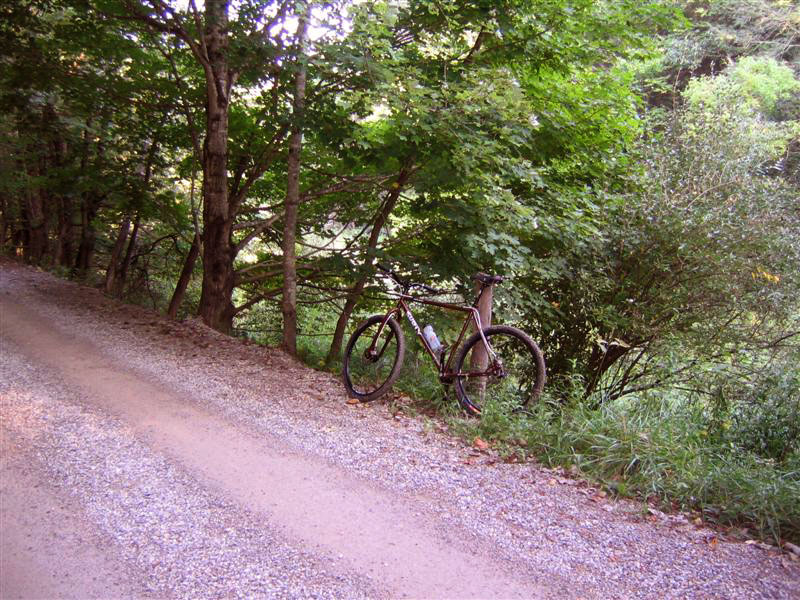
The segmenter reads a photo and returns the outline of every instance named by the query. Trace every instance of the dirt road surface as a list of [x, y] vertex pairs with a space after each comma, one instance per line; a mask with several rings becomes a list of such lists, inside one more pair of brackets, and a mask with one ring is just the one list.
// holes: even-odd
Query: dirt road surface
[[647, 515], [639, 504], [603, 499], [590, 487], [533, 464], [506, 464], [449, 436], [441, 425], [423, 417], [394, 416], [385, 404], [347, 405], [340, 384], [331, 376], [309, 370], [279, 352], [225, 338], [195, 322], [174, 323], [142, 308], [123, 305], [92, 290], [6, 261], [0, 264], [0, 407], [2, 411], [0, 489], [0, 598], [254, 597], [301, 598], [800, 598], [800, 567], [778, 553], [752, 545], [728, 542], [678, 515]]

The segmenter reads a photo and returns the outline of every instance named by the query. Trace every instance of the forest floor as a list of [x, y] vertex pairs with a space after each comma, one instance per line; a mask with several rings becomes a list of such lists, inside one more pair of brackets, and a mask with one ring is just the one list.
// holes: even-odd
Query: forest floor
[[653, 598], [800, 598], [800, 565], [766, 545], [730, 541], [682, 515], [667, 515], [633, 502], [607, 498], [588, 485], [536, 464], [507, 464], [490, 449], [482, 451], [449, 435], [444, 426], [428, 418], [393, 415], [386, 404], [348, 405], [340, 381], [295, 362], [281, 352], [225, 337], [194, 321], [176, 322], [34, 269], [0, 261], [0, 452], [0, 598], [172, 597]]

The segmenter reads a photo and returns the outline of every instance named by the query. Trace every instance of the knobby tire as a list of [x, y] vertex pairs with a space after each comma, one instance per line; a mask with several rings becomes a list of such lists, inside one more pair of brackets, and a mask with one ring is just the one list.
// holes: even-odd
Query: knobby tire
[[384, 315], [374, 315], [359, 325], [350, 337], [345, 350], [343, 369], [344, 384], [350, 396], [364, 402], [375, 400], [389, 391], [399, 375], [403, 362], [405, 350], [405, 341], [401, 328], [393, 318], [388, 319], [377, 345], [377, 350], [383, 350], [378, 358], [374, 361], [365, 357], [364, 352], [370, 345], [384, 318]]
[[518, 411], [537, 399], [542, 391], [546, 380], [544, 357], [536, 343], [524, 332], [514, 327], [499, 325], [485, 328], [483, 332], [490, 345], [503, 362], [506, 377], [496, 377], [488, 375], [467, 375], [473, 367], [470, 365], [472, 353], [476, 348], [484, 348], [480, 334], [476, 332], [466, 340], [455, 360], [457, 371], [455, 382], [458, 399], [465, 411], [473, 415], [480, 415], [486, 404], [492, 402], [506, 412]]

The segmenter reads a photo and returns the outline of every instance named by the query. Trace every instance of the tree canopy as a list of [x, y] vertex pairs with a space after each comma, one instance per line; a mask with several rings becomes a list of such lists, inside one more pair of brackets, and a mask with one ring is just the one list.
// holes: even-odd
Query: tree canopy
[[[479, 269], [509, 274], [515, 282], [498, 295], [499, 308], [541, 340], [555, 382], [581, 379], [587, 397], [603, 389], [609, 398], [664, 384], [712, 357], [725, 361], [749, 339], [768, 345], [792, 331], [797, 287], [798, 69], [796, 8], [791, 3], [743, 0], [696, 3], [566, 0], [485, 2], [416, 0], [402, 3], [247, 1], [14, 0], [2, 7], [0, 95], [3, 134], [0, 245], [33, 263], [56, 266], [86, 278], [101, 276], [106, 292], [139, 297], [174, 315], [193, 311], [221, 332], [254, 327], [283, 330], [282, 344], [291, 352], [319, 314], [328, 316], [328, 364], [336, 363], [349, 322], [373, 302], [375, 261], [388, 260], [423, 279], [469, 290], [469, 275]], [[685, 349], [680, 367], [673, 363], [676, 338]]]

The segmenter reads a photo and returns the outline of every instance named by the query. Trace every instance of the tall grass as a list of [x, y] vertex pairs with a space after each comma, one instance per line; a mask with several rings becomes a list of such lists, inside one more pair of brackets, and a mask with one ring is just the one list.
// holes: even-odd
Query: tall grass
[[800, 541], [800, 457], [795, 452], [784, 462], [763, 458], [710, 434], [708, 413], [701, 404], [677, 401], [667, 395], [636, 400], [621, 400], [593, 410], [578, 401], [565, 405], [543, 402], [527, 415], [510, 418], [486, 414], [483, 419], [462, 426], [461, 433], [494, 440], [514, 453], [523, 450], [548, 465], [571, 468], [620, 495], [653, 500], [674, 508], [699, 511], [706, 521], [720, 525], [751, 528], [753, 536]]

